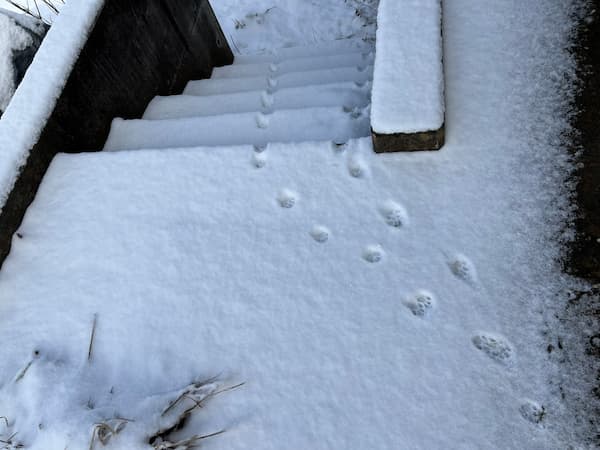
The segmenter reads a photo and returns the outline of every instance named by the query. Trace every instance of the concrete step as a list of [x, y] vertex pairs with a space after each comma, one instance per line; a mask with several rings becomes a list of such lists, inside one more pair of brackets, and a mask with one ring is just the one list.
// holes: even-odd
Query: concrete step
[[373, 65], [361, 67], [354, 66], [329, 69], [295, 72], [287, 73], [276, 76], [266, 76], [231, 78], [218, 78], [190, 81], [183, 92], [184, 95], [213, 95], [260, 90], [266, 90], [270, 93], [275, 93], [278, 89], [319, 84], [327, 84], [339, 82], [354, 82], [361, 85], [372, 79]]
[[109, 151], [202, 146], [218, 146], [252, 144], [261, 146], [273, 142], [288, 142], [321, 141], [329, 140], [343, 142], [351, 138], [368, 136], [370, 132], [369, 109], [349, 111], [341, 107], [321, 107], [301, 109], [280, 110], [268, 115], [256, 112], [213, 116], [163, 120], [131, 120], [115, 119], [112, 124], [110, 134], [104, 148]]
[[266, 90], [242, 92], [218, 95], [198, 96], [183, 95], [177, 96], [157, 97], [150, 102], [144, 114], [143, 119], [150, 120], [156, 120], [217, 115], [258, 111], [267, 112], [279, 109], [297, 109], [309, 107], [342, 106], [350, 108], [365, 106], [370, 102], [370, 83], [366, 83], [363, 87], [358, 87], [354, 82], [344, 82], [320, 85], [314, 85], [280, 89], [270, 95]]
[[274, 51], [256, 54], [244, 55], [235, 55], [234, 64], [248, 64], [276, 62], [289, 59], [335, 55], [359, 52], [370, 52], [373, 48], [373, 44], [367, 43], [360, 39], [343, 39], [315, 44], [314, 46], [292, 47], [281, 48]]
[[218, 67], [213, 70], [211, 78], [234, 78], [264, 76], [277, 76], [285, 73], [346, 67], [354, 66], [358, 67], [373, 64], [373, 53], [352, 53], [348, 54], [313, 57], [306, 57], [287, 60], [278, 63], [274, 62], [268, 63], [267, 62], [251, 64], [237, 64], [222, 67]]

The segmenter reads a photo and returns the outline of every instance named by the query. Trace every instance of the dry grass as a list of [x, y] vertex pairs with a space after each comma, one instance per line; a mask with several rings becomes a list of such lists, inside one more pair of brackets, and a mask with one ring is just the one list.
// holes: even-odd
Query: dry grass
[[47, 9], [54, 15], [58, 15], [60, 8], [65, 2], [65, 0], [7, 0], [7, 2], [22, 12], [32, 17], [42, 21], [48, 24], [51, 24], [51, 18], [42, 14], [42, 10]]
[[[14, 440], [17, 434], [16, 432], [6, 438], [0, 438], [0, 450], [13, 450], [20, 449], [24, 448], [24, 445]], [[3, 418], [6, 422], [8, 428], [8, 419], [2, 415], [2, 420]]]
[[[227, 430], [222, 430], [206, 435], [195, 435], [187, 439], [176, 441], [172, 440], [172, 434], [183, 429], [187, 423], [192, 413], [198, 409], [202, 409], [207, 401], [222, 393], [236, 389], [244, 385], [243, 383], [228, 387], [220, 388], [215, 383], [215, 378], [205, 381], [194, 383], [184, 389], [179, 396], [168, 405], [161, 415], [163, 417], [174, 414], [174, 419], [171, 425], [157, 432], [150, 438], [149, 443], [155, 450], [164, 450], [177, 449], [186, 450], [194, 448], [198, 446], [201, 440], [216, 436], [225, 432]], [[178, 408], [180, 410], [175, 415]]]
[[108, 444], [111, 438], [117, 435], [124, 430], [127, 424], [133, 420], [121, 418], [115, 418], [99, 423], [95, 424], [92, 433], [92, 437], [90, 443], [89, 450], [93, 450], [96, 441], [100, 442], [104, 446]]

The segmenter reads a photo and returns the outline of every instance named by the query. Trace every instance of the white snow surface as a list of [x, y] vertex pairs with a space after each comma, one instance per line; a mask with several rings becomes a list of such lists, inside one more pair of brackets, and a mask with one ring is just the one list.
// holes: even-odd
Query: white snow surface
[[[33, 13], [37, 15], [38, 7], [41, 18], [47, 23], [51, 23], [54, 19], [56, 15], [53, 10], [41, 1], [37, 0], [37, 9], [32, 0], [23, 0], [18, 2], [25, 6], [31, 6]], [[24, 15], [21, 10], [5, 0], [0, 0], [0, 8], [13, 12], [22, 17], [24, 22], [37, 22], [37, 19]], [[50, 0], [50, 3], [57, 9], [61, 10], [63, 6], [62, 0]]]
[[[150, 435], [172, 391], [194, 380], [223, 373], [232, 383], [246, 382], [245, 386], [215, 399], [197, 419], [197, 433], [228, 429], [225, 434], [203, 444], [206, 449], [288, 448], [349, 449], [445, 448], [449, 443], [464, 448], [559, 448], [559, 435], [523, 419], [518, 410], [529, 397], [542, 403], [553, 415], [555, 399], [547, 383], [548, 363], [543, 349], [541, 303], [558, 286], [544, 275], [550, 253], [524, 242], [504, 243], [517, 233], [539, 236], [540, 217], [523, 202], [518, 162], [506, 157], [499, 160], [485, 197], [478, 192], [480, 174], [487, 169], [465, 143], [437, 156], [375, 156], [368, 139], [351, 141], [341, 153], [331, 144], [270, 145], [262, 154], [267, 164], [257, 170], [252, 147], [66, 155], [56, 158], [0, 276], [0, 336], [5, 348], [0, 377], [4, 382], [0, 409], [29, 448], [83, 448], [92, 423], [118, 416], [135, 419], [112, 448], [143, 448], [141, 436]], [[477, 269], [477, 280], [471, 280], [452, 269], [464, 253]], [[99, 314], [92, 363], [86, 361], [93, 314]], [[14, 381], [36, 348], [41, 354], [20, 382]], [[327, 227], [328, 239], [319, 243], [313, 236], [314, 227]], [[481, 208], [483, 202], [495, 202], [496, 208]], [[532, 260], [532, 249], [543, 253]], [[361, 176], [351, 176], [358, 165]]]
[[31, 36], [18, 25], [14, 18], [6, 14], [9, 11], [0, 10], [0, 111], [4, 111], [13, 95], [15, 90], [15, 84], [12, 61], [12, 55], [14, 50], [21, 50], [30, 45], [32, 40]]
[[103, 5], [103, 0], [82, 0], [70, 2], [64, 7], [46, 36], [24, 78], [15, 93], [0, 121], [0, 210], [3, 205], [15, 181], [19, 169], [25, 162], [31, 149], [36, 142], [64, 86], [72, 68]]
[[381, 0], [379, 5], [375, 62], [373, 78], [372, 109], [372, 127], [375, 132], [385, 134], [421, 132], [440, 129], [444, 122], [444, 73], [442, 63], [442, 35], [441, 31], [442, 5], [441, 0]]
[[3, 14], [7, 15], [12, 18], [15, 22], [37, 34], [41, 34], [45, 31], [43, 22], [26, 14], [16, 11], [12, 7], [4, 10], [4, 5], [0, 1], [0, 10]]
[[[571, 161], [560, 135], [566, 130], [571, 88], [565, 75], [573, 72], [574, 62], [565, 50], [572, 24], [572, 4], [546, 0], [535, 2], [446, 0], [444, 13], [445, 55], [447, 78], [447, 143], [442, 152], [374, 155], [369, 138], [350, 140], [346, 146], [323, 143], [272, 144], [258, 154], [252, 146], [110, 152], [56, 157], [0, 271], [0, 417], [0, 439], [12, 436], [32, 450], [88, 449], [93, 424], [120, 416], [134, 420], [104, 448], [148, 449], [147, 438], [170, 419], [160, 413], [191, 381], [216, 376], [225, 386], [245, 382], [244, 386], [216, 397], [194, 416], [180, 437], [227, 429], [224, 434], [201, 442], [204, 449], [542, 449], [585, 448], [554, 382], [562, 369], [547, 357], [546, 347], [555, 334], [554, 312], [561, 309], [568, 289], [577, 284], [560, 272], [561, 243], [569, 237]], [[288, 0], [286, 27], [315, 3]], [[269, 44], [242, 31], [232, 36], [247, 49]], [[264, 22], [264, 36], [277, 36], [283, 26]], [[87, 361], [93, 316], [97, 317], [92, 359]], [[333, 23], [332, 17], [314, 15], [315, 28]], [[214, 2], [222, 14], [240, 1]], [[342, 3], [322, 2], [324, 11], [342, 7]], [[222, 23], [236, 16], [220, 15]]]
[[374, 40], [374, 28], [369, 16], [374, 16], [377, 0], [341, 0], [337, 1], [327, 0], [259, 0], [251, 1], [229, 0], [212, 0], [211, 4], [232, 49], [237, 54], [250, 54], [282, 48], [315, 44], [339, 39], [356, 38]]

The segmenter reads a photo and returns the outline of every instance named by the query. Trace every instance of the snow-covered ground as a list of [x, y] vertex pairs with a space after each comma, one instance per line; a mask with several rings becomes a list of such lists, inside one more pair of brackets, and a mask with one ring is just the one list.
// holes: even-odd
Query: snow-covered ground
[[329, 40], [360, 37], [373, 40], [375, 36], [374, 22], [376, 13], [377, 0], [303, 0], [263, 0], [251, 1], [229, 0], [212, 0], [211, 4], [217, 15], [224, 32], [234, 53], [254, 53], [279, 47], [307, 45]]
[[14, 54], [19, 51], [23, 51], [33, 44], [33, 37], [27, 30], [36, 35], [43, 36], [45, 32], [42, 24], [34, 19], [24, 15], [15, 13], [13, 11], [4, 9], [0, 7], [0, 113], [5, 111], [15, 91], [17, 82], [15, 79]]
[[[51, 23], [54, 19], [56, 15], [54, 9], [60, 10], [64, 3], [60, 0], [49, 0], [48, 3], [54, 6], [51, 8], [42, 1], [44, 0], [38, 0], [36, 6], [33, 0], [17, 0], [17, 3], [25, 8], [29, 7], [33, 14], [37, 16], [39, 11], [39, 16], [48, 23]], [[5, 0], [0, 0], [0, 8], [6, 9], [18, 13], [22, 13], [22, 10]]]
[[[87, 449], [94, 424], [119, 418], [132, 420], [105, 448], [147, 449], [147, 437], [172, 422], [175, 411], [162, 412], [191, 382], [216, 376], [220, 386], [245, 385], [214, 397], [193, 418], [180, 437], [228, 430], [202, 443], [205, 449], [443, 449], [543, 449], [586, 448], [571, 412], [566, 409], [556, 383], [562, 367], [550, 360], [546, 349], [557, 333], [555, 316], [578, 283], [561, 273], [562, 244], [570, 237], [570, 157], [561, 137], [568, 128], [569, 78], [575, 64], [566, 51], [575, 8], [571, 3], [542, 0], [537, 2], [445, 0], [444, 6], [447, 142], [442, 151], [433, 153], [374, 155], [369, 139], [355, 139], [340, 147], [329, 142], [272, 145], [260, 154], [250, 147], [123, 151], [57, 156], [0, 272], [0, 417], [0, 436], [34, 449]], [[354, 12], [350, 2], [286, 0], [277, 2], [229, 0], [212, 3], [230, 40], [240, 52], [368, 34], [373, 32]], [[192, 405], [187, 398], [177, 408]]]
[[15, 12], [18, 12], [18, 9], [16, 8], [11, 4], [5, 0], [0, 0], [0, 8], [1, 8]]

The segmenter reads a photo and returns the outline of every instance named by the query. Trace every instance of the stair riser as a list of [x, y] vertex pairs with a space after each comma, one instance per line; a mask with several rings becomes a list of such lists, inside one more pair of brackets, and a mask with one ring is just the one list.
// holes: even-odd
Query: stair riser
[[192, 117], [201, 117], [214, 115], [249, 112], [266, 112], [281, 109], [297, 109], [311, 107], [341, 106], [350, 108], [362, 106], [366, 106], [370, 101], [370, 84], [366, 85], [362, 88], [358, 88], [352, 83], [343, 83], [334, 85], [312, 86], [305, 88], [297, 88], [283, 89], [273, 94], [269, 94], [265, 91], [257, 91], [226, 95], [204, 96], [186, 96], [158, 97], [151, 102], [142, 118], [149, 120], [156, 120]]
[[240, 145], [248, 144], [265, 145], [271, 142], [293, 142], [330, 140], [343, 142], [351, 138], [368, 136], [370, 132], [370, 122], [368, 114], [357, 116], [345, 111], [341, 108], [314, 108], [310, 109], [278, 111], [270, 115], [256, 114], [234, 114], [201, 118], [156, 121], [115, 119], [105, 149], [109, 151], [142, 149], [205, 146]]
[[373, 61], [373, 55], [368, 53], [364, 54], [359, 53], [348, 55], [333, 55], [325, 57], [315, 58], [303, 58], [284, 61], [280, 63], [268, 63], [233, 65], [215, 68], [212, 73], [211, 78], [233, 78], [263, 76], [277, 76], [286, 73], [301, 71], [319, 70], [343, 67], [372, 65]]
[[312, 85], [318, 85], [342, 82], [355, 82], [360, 87], [372, 79], [372, 66], [367, 66], [363, 68], [350, 67], [318, 71], [296, 72], [275, 77], [260, 77], [215, 79], [191, 81], [184, 90], [184, 95], [212, 95], [259, 90], [266, 90], [273, 94], [279, 89]]

